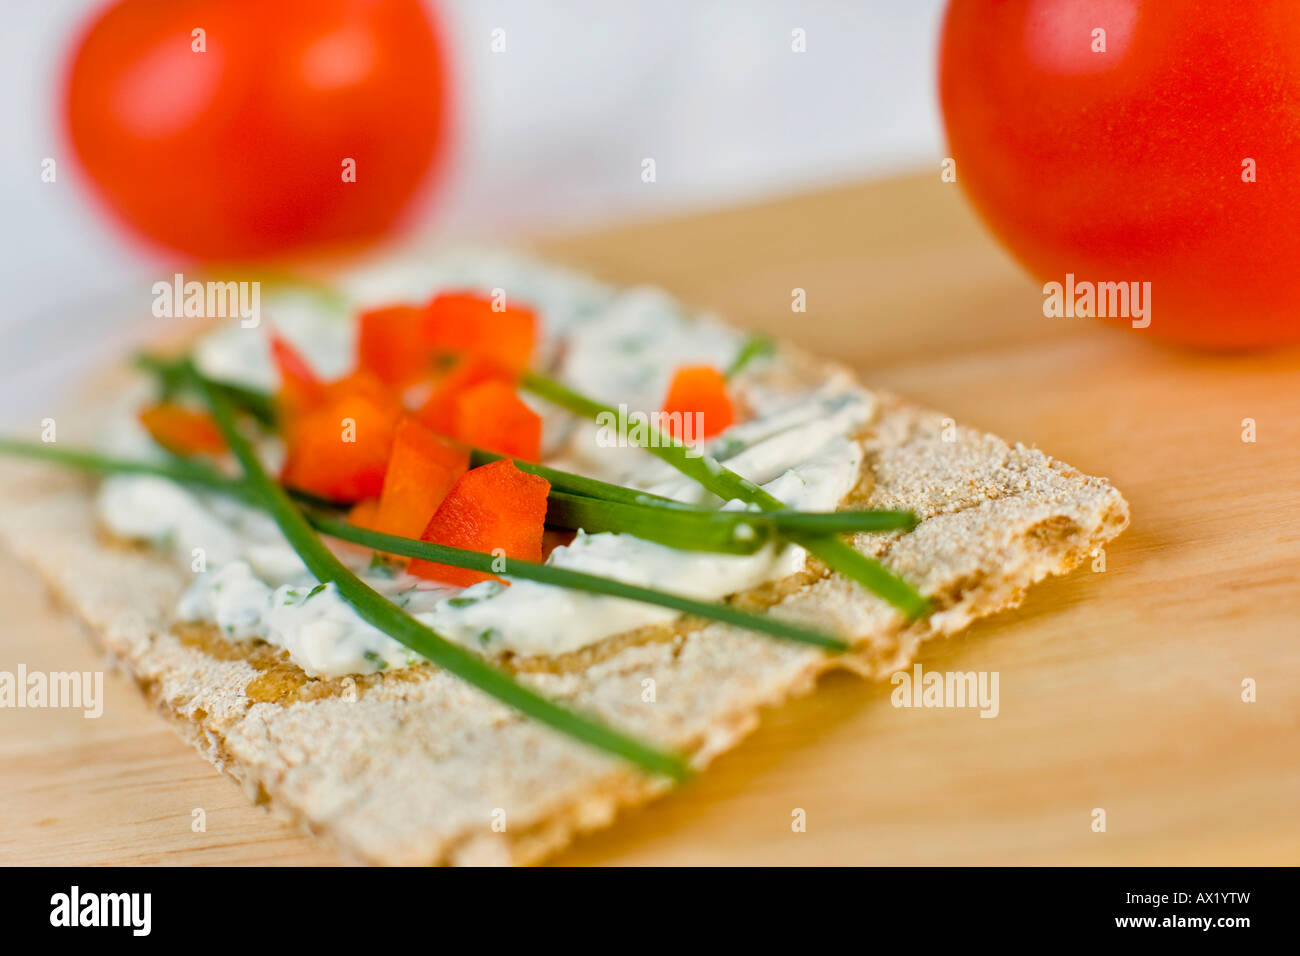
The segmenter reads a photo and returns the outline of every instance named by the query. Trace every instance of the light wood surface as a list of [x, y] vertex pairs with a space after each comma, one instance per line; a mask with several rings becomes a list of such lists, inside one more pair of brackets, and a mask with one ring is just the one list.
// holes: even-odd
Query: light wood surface
[[[536, 244], [540, 251], [614, 281], [660, 283], [684, 299], [855, 365], [868, 380], [1113, 480], [1133, 506], [1133, 526], [1107, 551], [1105, 572], [1082, 570], [1034, 589], [1024, 606], [925, 649], [926, 669], [999, 672], [1000, 714], [984, 720], [975, 711], [891, 707], [890, 688], [839, 675], [823, 681], [816, 694], [769, 713], [761, 730], [686, 789], [577, 843], [556, 862], [571, 864], [1065, 863], [1300, 864], [1300, 355], [1293, 351], [1221, 359], [1161, 348], [1146, 332], [1042, 315], [1042, 291], [1012, 265], [937, 174]], [[104, 717], [89, 721], [70, 711], [0, 710], [0, 863], [306, 864], [332, 861], [307, 838], [273, 820], [175, 738], [123, 678], [109, 674]], [[100, 667], [84, 634], [47, 600], [30, 574], [0, 556], [0, 669], [68, 670]], [[806, 289], [808, 313], [790, 313], [793, 288]], [[807, 832], [791, 832], [795, 807], [807, 812]], [[1242, 442], [1244, 418], [1257, 421], [1258, 441]], [[1092, 831], [1093, 808], [1107, 811], [1106, 833]], [[1256, 681], [1258, 702], [1242, 702], [1242, 681]], [[192, 810], [206, 811], [206, 832], [191, 832]]]

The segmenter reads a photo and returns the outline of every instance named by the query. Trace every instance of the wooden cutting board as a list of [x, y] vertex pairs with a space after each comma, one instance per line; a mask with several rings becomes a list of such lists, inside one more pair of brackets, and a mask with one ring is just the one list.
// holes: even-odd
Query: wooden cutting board
[[[1106, 552], [1104, 572], [1087, 568], [1034, 589], [1023, 607], [925, 649], [925, 669], [999, 672], [1000, 713], [982, 720], [976, 710], [894, 708], [890, 688], [839, 675], [823, 680], [818, 693], [769, 713], [760, 731], [687, 788], [575, 844], [558, 862], [614, 864], [1300, 863], [1300, 353], [1218, 358], [1162, 348], [1147, 332], [1042, 315], [1042, 289], [1016, 269], [937, 174], [866, 185], [746, 208], [533, 243], [539, 251], [617, 282], [657, 282], [685, 300], [861, 368], [868, 380], [1113, 480], [1132, 504], [1133, 526]], [[0, 710], [0, 863], [308, 864], [332, 861], [306, 837], [273, 820], [178, 740], [122, 677], [108, 674], [104, 717], [90, 721], [71, 711]], [[33, 576], [0, 556], [0, 669], [87, 670], [101, 666], [84, 634], [47, 600]], [[795, 288], [806, 291], [807, 313], [790, 311]], [[1257, 442], [1241, 440], [1246, 418], [1255, 420]], [[1106, 832], [1092, 829], [1096, 807], [1106, 811]], [[806, 832], [791, 829], [796, 808], [806, 815]], [[194, 832], [194, 810], [202, 808], [207, 829]], [[1256, 687], [1256, 702], [1241, 699], [1247, 679]]]

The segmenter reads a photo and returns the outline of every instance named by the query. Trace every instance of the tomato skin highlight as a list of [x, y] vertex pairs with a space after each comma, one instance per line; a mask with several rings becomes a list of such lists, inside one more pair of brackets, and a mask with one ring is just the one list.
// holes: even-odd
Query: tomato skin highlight
[[186, 457], [198, 454], [221, 454], [227, 451], [227, 444], [219, 427], [210, 414], [167, 402], [161, 402], [142, 410], [139, 415], [139, 420], [157, 443], [175, 454]]
[[[510, 460], [502, 459], [468, 471], [456, 482], [421, 536], [421, 540], [483, 552], [503, 551], [506, 557], [540, 562], [549, 482], [538, 476], [522, 472]], [[465, 587], [483, 580], [498, 579], [494, 575], [416, 559], [410, 563], [408, 570], [413, 575]]]
[[[1300, 232], [1289, 223], [1289, 213], [1300, 206], [1300, 120], [1300, 6], [1285, 0], [1232, 4], [1203, 0], [1056, 2], [952, 0], [942, 32], [939, 85], [946, 129], [958, 180], [988, 226], [1032, 273], [1044, 281], [1064, 282], [1067, 273], [1089, 282], [1151, 282], [1150, 327], [1133, 332], [1207, 348], [1245, 348], [1300, 340]], [[1094, 52], [1097, 28], [1105, 30], [1105, 52]], [[1131, 328], [1130, 317], [1112, 320]]]
[[[116, 217], [149, 242], [198, 258], [235, 260], [370, 241], [392, 230], [445, 152], [448, 98], [442, 45], [425, 4], [415, 0], [274, 0], [119, 0], [90, 21], [69, 56], [63, 95], [66, 137], [99, 198]], [[353, 182], [343, 176], [349, 159], [355, 167]]]
[[[670, 417], [667, 422], [667, 429], [674, 437], [683, 438], [683, 430], [690, 432], [689, 437], [694, 441], [704, 440], [715, 436], [735, 422], [735, 411], [728, 393], [725, 374], [711, 366], [684, 366], [676, 369], [661, 410]], [[701, 417], [701, 427], [697, 435], [693, 417], [698, 413]]]

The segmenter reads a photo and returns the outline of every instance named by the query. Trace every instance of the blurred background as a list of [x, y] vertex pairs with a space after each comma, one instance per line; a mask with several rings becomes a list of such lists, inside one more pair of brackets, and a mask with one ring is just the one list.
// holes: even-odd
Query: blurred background
[[[443, 34], [454, 96], [451, 147], [438, 188], [422, 197], [404, 241], [445, 237], [500, 238], [577, 229], [630, 218], [650, 218], [813, 188], [938, 162], [942, 130], [934, 93], [935, 57], [943, 0], [660, 0], [653, 4], [571, 0], [544, 4], [526, 0], [427, 0]], [[0, 172], [0, 265], [9, 304], [0, 315], [0, 377], [30, 372], [41, 328], [68, 330], [71, 315], [90, 310], [134, 283], [166, 274], [172, 258], [127, 242], [95, 202], [59, 128], [60, 81], [79, 29], [104, 3], [90, 0], [7, 0], [0, 50], [4, 147]], [[641, 159], [655, 157], [658, 177], [652, 189], [641, 181]], [[57, 182], [41, 182], [42, 160], [58, 159]], [[793, 30], [806, 31], [806, 53], [791, 50]], [[505, 52], [492, 52], [493, 30], [504, 30]]]
[[[841, 682], [837, 703], [806, 702], [818, 720], [838, 709], [847, 722], [811, 736], [797, 718], [776, 728], [755, 768], [740, 759], [703, 800], [727, 801], [742, 789], [776, 821], [819, 779], [843, 799], [813, 858], [841, 862], [851, 850], [881, 862], [1292, 862], [1296, 856], [1296, 780], [1274, 758], [1295, 744], [1295, 652], [1295, 507], [1286, 477], [1297, 472], [1297, 351], [1232, 358], [1153, 347], [1160, 339], [1226, 350], [1300, 341], [1300, 236], [1289, 216], [1300, 202], [1300, 0], [951, 0], [874, 0], [422, 0], [436, 26], [438, 57], [411, 55], [431, 33], [387, 18], [372, 48], [340, 42], [339, 22], [421, 0], [117, 0], [124, 14], [83, 57], [79, 96], [63, 95], [77, 41], [110, 0], [5, 0], [0, 45], [0, 280], [0, 432], [33, 438], [34, 423], [68, 405], [60, 391], [107, 357], [156, 338], [151, 285], [196, 262], [142, 241], [104, 211], [109, 193], [177, 245], [230, 233], [276, 244], [294, 225], [348, 234], [314, 199], [364, 205], [399, 179], [379, 161], [419, 167], [441, 151], [431, 190], [397, 189], [406, 229], [371, 228], [367, 253], [465, 240], [583, 245], [582, 231], [792, 196], [914, 171], [923, 175], [708, 218], [708, 226], [631, 229], [644, 242], [618, 244], [630, 273], [773, 333], [796, 329], [805, 347], [866, 369], [876, 384], [1111, 476], [1133, 503], [1137, 523], [1110, 557], [1022, 611], [983, 627], [983, 640], [945, 643], [954, 667], [984, 644], [1027, 698], [1001, 720], [918, 724]], [[1049, 314], [1046, 284], [1077, 275], [1087, 282], [1151, 284], [1157, 306], [1150, 327]], [[729, 838], [740, 859], [769, 851], [751, 815], [720, 807], [692, 818], [646, 815], [642, 832], [675, 832], [681, 863]], [[1109, 794], [1127, 821], [1102, 842], [1077, 814]], [[412, 104], [411, 90], [430, 89], [428, 63], [447, 83], [448, 120]], [[1238, 675], [1269, 674], [1273, 705], [1237, 706]], [[359, 186], [340, 187], [338, 155], [361, 151]], [[190, 57], [190, 22], [211, 24], [209, 57]], [[63, 125], [78, 116], [91, 164], [79, 163]], [[818, 290], [809, 316], [788, 310], [793, 287]], [[194, 104], [199, 130], [159, 149]], [[819, 747], [794, 773], [772, 753]], [[850, 785], [849, 760], [871, 771], [868, 784]], [[654, 185], [642, 181], [644, 158], [656, 160]]]
[[[447, 242], [526, 243], [628, 222], [656, 220], [923, 170], [934, 194], [886, 182], [884, 206], [850, 209], [842, 192], [815, 226], [821, 259], [871, 235], [883, 244], [835, 272], [838, 280], [875, 288], [863, 268], [893, 276], [901, 228], [915, 227], [920, 289], [940, 293], [971, 260], [955, 259], [953, 201], [960, 193], [1002, 246], [1038, 281], [1153, 289], [1162, 313], [1147, 335], [1210, 349], [1248, 349], [1300, 339], [1300, 237], [1285, 214], [1300, 201], [1294, 104], [1300, 101], [1300, 8], [1291, 0], [1261, 0], [1247, 8], [1205, 1], [955, 0], [945, 20], [945, 0], [562, 0], [8, 0], [0, 53], [4, 84], [0, 271], [8, 301], [0, 316], [0, 420], [95, 361], [107, 336], [120, 352], [135, 343], [125, 318], [139, 313], [157, 279], [207, 264], [228, 279], [252, 262], [271, 269]], [[1021, 295], [1015, 302], [1017, 336], [1058, 335], [1042, 302]], [[983, 312], [967, 343], [986, 337], [1006, 305]], [[1142, 317], [1120, 306], [1108, 320], [1125, 329]], [[666, 281], [663, 261], [645, 264], [644, 279]], [[782, 213], [808, 223], [809, 199]], [[899, 323], [878, 321], [872, 335], [891, 334]]]

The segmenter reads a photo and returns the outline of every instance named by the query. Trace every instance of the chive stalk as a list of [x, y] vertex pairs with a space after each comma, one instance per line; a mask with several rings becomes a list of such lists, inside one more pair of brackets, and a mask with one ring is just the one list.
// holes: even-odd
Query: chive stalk
[[[517, 458], [510, 459], [520, 470], [545, 478], [555, 492], [644, 508], [668, 509], [699, 515], [716, 524], [732, 521], [755, 524], [764, 523], [781, 531], [812, 532], [825, 534], [911, 530], [916, 526], [915, 515], [905, 511], [850, 510], [830, 512], [802, 512], [780, 508], [758, 515], [742, 512], [726, 512], [685, 502]], [[274, 405], [269, 396], [251, 389], [217, 382], [200, 374], [188, 360], [171, 360], [141, 353], [137, 358], [138, 364], [158, 375], [166, 388], [179, 389], [199, 378], [222, 390], [235, 406], [247, 411], [261, 421], [273, 421]], [[600, 529], [635, 534], [631, 526], [613, 524], [618, 514], [638, 518], [638, 527], [647, 528], [647, 516], [612, 510], [601, 515]], [[470, 448], [470, 467], [477, 467], [509, 456], [478, 448]], [[567, 513], [564, 508], [555, 508], [556, 520], [547, 522], [563, 527], [597, 530], [595, 521], [588, 525], [565, 524], [558, 516]], [[662, 535], [647, 539], [686, 549], [692, 546]], [[748, 553], [732, 544], [720, 550]], [[332, 503], [316, 499], [308, 503], [327, 505]], [[309, 497], [295, 492], [300, 500]]]
[[834, 512], [808, 512], [781, 510], [764, 512], [759, 517], [771, 521], [774, 527], [785, 533], [802, 531], [823, 534], [856, 533], [863, 532], [912, 531], [919, 522], [913, 512], [898, 510], [850, 510]]
[[[927, 614], [930, 602], [903, 579], [874, 559], [858, 552], [835, 534], [861, 530], [886, 530], [854, 527], [854, 517], [854, 511], [829, 513], [815, 520], [805, 513], [782, 529], [786, 537], [823, 561], [828, 567], [854, 580], [913, 618]], [[738, 499], [759, 506], [780, 528], [781, 514], [793, 514], [774, 496], [715, 460], [650, 427], [646, 449], [724, 500]], [[514, 459], [518, 468], [541, 475], [562, 491], [653, 507], [700, 510], [682, 502]], [[529, 372], [521, 382], [525, 388], [570, 411], [589, 418], [605, 415], [619, 416], [617, 410], [582, 395], [545, 376]], [[222, 390], [224, 395], [237, 404], [251, 403], [250, 410], [255, 416], [273, 407], [268, 396], [249, 390], [204, 380], [187, 359], [172, 362], [145, 357], [146, 365], [155, 369], [171, 367], [176, 375], [188, 375], [193, 381]], [[471, 464], [481, 464], [502, 457], [476, 448], [471, 455]], [[899, 519], [903, 530], [915, 519]]]
[[[838, 638], [766, 615], [752, 614], [726, 604], [698, 600], [597, 575], [510, 558], [504, 575], [545, 584], [662, 607], [707, 620], [712, 620], [757, 633], [815, 646], [834, 652], [847, 650], [848, 645]], [[230, 495], [253, 507], [267, 509], [265, 504], [248, 482], [225, 476], [206, 466], [182, 460], [153, 462], [140, 462], [77, 450], [65, 449], [39, 443], [0, 439], [0, 452], [53, 462], [102, 474], [123, 473], [148, 474]], [[339, 540], [387, 552], [473, 570], [497, 573], [492, 554], [379, 533], [362, 528], [314, 510], [307, 510], [304, 517], [319, 531]]]
[[[711, 520], [743, 521], [759, 525], [769, 525], [779, 531], [806, 531], [826, 534], [866, 532], [909, 531], [915, 528], [917, 520], [913, 512], [896, 510], [851, 510], [828, 512], [807, 512], [784, 509], [761, 512], [731, 512], [700, 506], [537, 464], [523, 459], [513, 458], [513, 462], [520, 470], [546, 478], [553, 488], [571, 497], [582, 496], [645, 509], [669, 509], [695, 515], [709, 516]], [[476, 467], [508, 456], [476, 448], [471, 450], [470, 465]], [[613, 526], [606, 530], [624, 530]]]
[[682, 781], [691, 772], [683, 757], [659, 749], [615, 729], [594, 718], [562, 706], [528, 688], [482, 658], [445, 639], [362, 582], [326, 546], [287, 493], [266, 472], [249, 443], [237, 429], [230, 401], [224, 394], [201, 379], [195, 379], [242, 469], [249, 485], [311, 573], [322, 583], [332, 583], [363, 620], [437, 665], [516, 710], [578, 740], [629, 761], [647, 771]]
[[268, 428], [275, 426], [277, 419], [275, 405], [271, 397], [262, 392], [247, 387], [214, 380], [201, 375], [189, 357], [174, 359], [150, 353], [135, 354], [134, 361], [137, 367], [154, 375], [158, 380], [165, 398], [175, 394], [194, 391], [200, 378], [211, 388], [218, 389], [237, 407], [247, 412]]
[[847, 651], [847, 644], [840, 639], [770, 616], [751, 614], [725, 604], [705, 602], [608, 578], [546, 564], [510, 558], [502, 559], [489, 553], [471, 551], [426, 541], [395, 536], [357, 527], [333, 518], [310, 516], [311, 523], [324, 534], [384, 552], [606, 596], [659, 606], [695, 616], [836, 652]]
[[749, 336], [743, 344], [735, 357], [724, 373], [725, 379], [731, 379], [742, 371], [756, 359], [773, 354], [775, 350], [775, 344], [772, 339], [764, 335], [757, 334]]
[[[789, 531], [786, 536], [822, 561], [830, 568], [861, 584], [902, 611], [911, 619], [928, 612], [929, 602], [907, 582], [870, 557], [862, 554], [834, 535], [805, 531]], [[783, 503], [760, 486], [725, 467], [715, 459], [683, 444], [650, 426], [643, 447], [723, 500], [739, 499], [769, 512], [787, 510]], [[619, 410], [585, 396], [554, 380], [536, 373], [526, 373], [521, 386], [542, 398], [583, 417], [594, 419], [607, 416], [621, 421]]]
[[179, 483], [194, 484], [248, 498], [248, 494], [242, 494], [238, 482], [205, 465], [173, 457], [157, 461], [143, 461], [118, 458], [83, 449], [70, 449], [51, 443], [37, 442], [0, 438], [0, 453], [50, 462], [98, 474], [144, 474], [167, 478]]
[[[691, 511], [705, 510], [694, 505], [648, 492], [564, 471], [518, 458], [512, 458], [513, 463], [521, 470], [544, 478], [556, 489], [571, 494], [627, 504]], [[507, 457], [501, 454], [478, 448], [472, 448], [470, 458], [470, 467], [477, 467]]]
[[597, 499], [553, 490], [548, 494], [547, 525], [595, 533], [607, 531], [628, 534], [679, 549], [725, 553], [750, 554], [770, 542], [776, 534], [806, 533], [823, 534], [909, 530], [915, 527], [916, 517], [909, 511], [875, 511], [813, 512], [781, 511], [762, 512], [707, 509], [668, 509]]
[[552, 526], [595, 533], [602, 532], [623, 533], [683, 550], [738, 554], [752, 554], [772, 539], [772, 526], [759, 515], [735, 512], [664, 509], [609, 501], [551, 490], [547, 502], [546, 523]]

